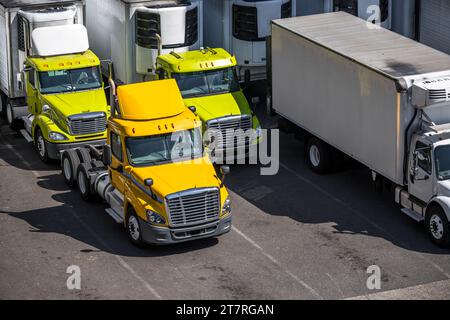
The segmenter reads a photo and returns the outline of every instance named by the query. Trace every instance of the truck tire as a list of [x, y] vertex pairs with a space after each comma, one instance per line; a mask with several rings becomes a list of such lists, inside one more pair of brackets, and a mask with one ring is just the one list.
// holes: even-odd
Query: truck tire
[[77, 185], [83, 199], [83, 200], [88, 201], [92, 200], [93, 196], [92, 192], [91, 191], [91, 187], [90, 180], [88, 172], [92, 168], [90, 164], [88, 163], [82, 163], [78, 166], [77, 173]]
[[90, 154], [88, 150], [88, 149], [82, 147], [82, 148], [75, 149], [78, 154], [79, 158], [82, 164], [83, 163], [90, 163], [92, 159]]
[[65, 181], [67, 185], [71, 188], [75, 187], [77, 179], [77, 175], [76, 174], [78, 167], [80, 164], [80, 160], [76, 151], [72, 149], [63, 151], [61, 164], [63, 176]]
[[142, 238], [141, 228], [139, 219], [136, 214], [133, 208], [131, 207], [127, 210], [126, 225], [126, 231], [128, 236], [130, 240], [133, 244], [134, 245], [140, 248], [144, 247], [146, 245], [145, 244]]
[[311, 169], [315, 172], [319, 174], [324, 174], [329, 173], [331, 169], [332, 159], [332, 155], [331, 148], [325, 143], [317, 138], [313, 137], [309, 139], [307, 146], [307, 152], [308, 162]]
[[35, 134], [35, 136], [34, 143], [39, 156], [42, 162], [47, 163], [49, 162], [48, 150], [47, 149], [46, 142], [42, 134], [41, 130], [37, 127]]
[[6, 107], [6, 118], [11, 129], [15, 130], [16, 131], [20, 129], [20, 120], [16, 119], [15, 118], [14, 109], [11, 103], [12, 102], [7, 102]]
[[450, 247], [450, 230], [449, 222], [443, 210], [440, 206], [435, 205], [430, 207], [427, 211], [425, 222], [425, 225], [430, 238], [434, 244], [440, 247]]

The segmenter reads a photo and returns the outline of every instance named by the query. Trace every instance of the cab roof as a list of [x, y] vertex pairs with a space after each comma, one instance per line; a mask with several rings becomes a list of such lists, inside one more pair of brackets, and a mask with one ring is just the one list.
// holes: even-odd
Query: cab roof
[[225, 50], [221, 48], [206, 48], [208, 49], [197, 50], [180, 53], [171, 52], [171, 53], [159, 56], [156, 62], [174, 73], [195, 72], [209, 70], [213, 70], [235, 66], [237, 65], [236, 58], [230, 54]]
[[100, 59], [91, 51], [89, 50], [83, 53], [63, 55], [59, 56], [43, 57], [33, 57], [29, 59], [34, 66], [38, 71], [49, 71], [60, 70], [77, 69], [87, 67], [96, 66], [100, 64]]
[[175, 116], [183, 113], [186, 109], [181, 94], [177, 85], [176, 81], [172, 79], [167, 80], [153, 81], [120, 86], [118, 87], [117, 92], [121, 117], [123, 120], [133, 120], [137, 121], [162, 119]]

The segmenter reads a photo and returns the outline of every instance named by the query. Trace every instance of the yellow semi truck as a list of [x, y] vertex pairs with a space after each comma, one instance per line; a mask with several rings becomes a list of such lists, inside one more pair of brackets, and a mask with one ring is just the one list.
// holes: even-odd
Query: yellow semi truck
[[[250, 152], [250, 146], [258, 144], [261, 136], [261, 126], [259, 120], [249, 104], [242, 90], [238, 79], [236, 58], [223, 49], [219, 48], [205, 48], [200, 50], [196, 50], [180, 53], [172, 52], [157, 57], [156, 64], [156, 69], [159, 79], [172, 78], [176, 80], [184, 100], [185, 105], [195, 111], [204, 124], [203, 130], [214, 134], [217, 138], [214, 144], [213, 156], [217, 159], [222, 159], [231, 153], [235, 156], [232, 160], [238, 160], [244, 156], [248, 156]], [[248, 78], [245, 85], [248, 85]]]
[[118, 223], [123, 224], [131, 241], [136, 245], [151, 244], [168, 244], [221, 235], [230, 231], [232, 220], [230, 197], [223, 183], [224, 176], [229, 172], [229, 167], [222, 165], [221, 170], [223, 177], [219, 177], [207, 154], [203, 153], [202, 124], [199, 118], [185, 106], [175, 80], [170, 79], [120, 86], [116, 90], [114, 83], [110, 80], [113, 94], [111, 115], [107, 123], [107, 144], [100, 150], [93, 145], [64, 151], [62, 155], [63, 178], [72, 186], [76, 180], [83, 199], [88, 200], [97, 194], [111, 206], [105, 211]]
[[88, 143], [102, 145], [106, 140], [106, 121], [109, 109], [105, 94], [100, 69], [100, 60], [89, 48], [87, 29], [83, 26], [85, 13], [85, 1], [59, 1], [41, 0], [35, 1], [0, 1], [0, 112], [5, 115], [10, 126], [14, 129], [20, 129], [24, 126], [21, 132], [28, 141], [34, 143], [41, 159], [46, 162], [50, 159], [60, 159], [61, 151]]

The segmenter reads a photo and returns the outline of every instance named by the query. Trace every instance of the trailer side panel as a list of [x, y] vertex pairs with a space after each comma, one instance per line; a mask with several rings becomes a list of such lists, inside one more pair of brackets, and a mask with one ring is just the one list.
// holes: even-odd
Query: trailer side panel
[[396, 81], [390, 78], [318, 45], [274, 24], [272, 25], [273, 107], [276, 112], [338, 149], [372, 169], [399, 184], [403, 184], [403, 172], [402, 167], [404, 148], [404, 138], [401, 134], [402, 128], [408, 117], [403, 118], [401, 107], [401, 96], [396, 87]]

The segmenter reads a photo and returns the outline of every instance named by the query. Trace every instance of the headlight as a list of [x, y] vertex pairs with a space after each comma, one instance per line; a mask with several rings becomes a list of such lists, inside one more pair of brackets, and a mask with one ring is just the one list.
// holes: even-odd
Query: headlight
[[147, 215], [147, 221], [152, 224], [164, 225], [166, 222], [164, 218], [162, 216], [155, 212], [151, 210], [148, 210], [146, 211]]
[[226, 215], [231, 213], [232, 210], [231, 205], [231, 201], [229, 197], [226, 198], [228, 199], [226, 199], [222, 208], [222, 215]]
[[60, 133], [56, 132], [49, 132], [48, 136], [49, 140], [57, 141], [61, 141], [68, 140], [68, 138], [64, 135]]

